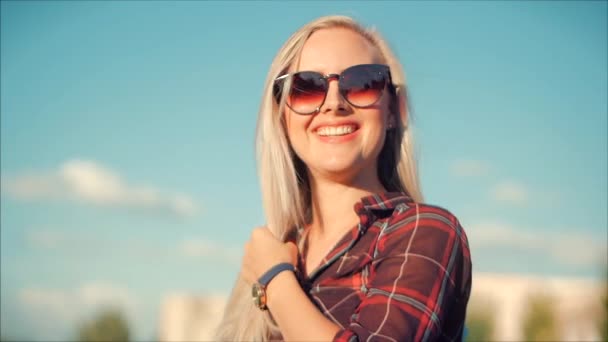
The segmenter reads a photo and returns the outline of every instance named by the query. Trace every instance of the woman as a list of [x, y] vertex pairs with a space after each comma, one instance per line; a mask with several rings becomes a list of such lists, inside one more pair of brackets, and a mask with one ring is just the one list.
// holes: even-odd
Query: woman
[[444, 209], [422, 204], [409, 129], [404, 77], [398, 61], [378, 33], [365, 29], [349, 17], [331, 16], [315, 20], [294, 33], [277, 54], [268, 74], [257, 127], [257, 144], [261, 183], [267, 226], [255, 228], [246, 246], [241, 271], [217, 333], [217, 340], [243, 341], [278, 339], [301, 341], [377, 341], [461, 340], [471, 281], [471, 261], [466, 236], [456, 218]]

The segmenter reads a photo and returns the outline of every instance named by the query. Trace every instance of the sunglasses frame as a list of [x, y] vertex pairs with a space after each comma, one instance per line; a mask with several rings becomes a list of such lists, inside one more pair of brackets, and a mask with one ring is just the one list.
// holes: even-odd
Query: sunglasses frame
[[[392, 81], [389, 65], [379, 64], [359, 64], [348, 67], [339, 74], [334, 73], [324, 75], [321, 73], [313, 71], [297, 71], [299, 72], [285, 74], [278, 77], [274, 80], [273, 91], [275, 99], [279, 105], [283, 92], [285, 83], [290, 76], [293, 81], [293, 77], [303, 72], [318, 74], [320, 79], [324, 79], [325, 89], [323, 99], [317, 107], [312, 112], [301, 112], [292, 108], [286, 100], [285, 103], [291, 110], [300, 115], [310, 115], [319, 112], [327, 97], [330, 81], [334, 79], [338, 82], [339, 92], [343, 99], [355, 108], [368, 108], [379, 102], [382, 98], [388, 85], [394, 91], [396, 88]], [[348, 89], [343, 89], [339, 80], [342, 80], [345, 73], [354, 68], [360, 68], [365, 67], [377, 68], [379, 69], [378, 73], [382, 75], [384, 80], [384, 85], [378, 97], [373, 103], [362, 106], [352, 103], [348, 98]], [[290, 83], [290, 88], [294, 84]], [[289, 89], [288, 96], [291, 89]]]

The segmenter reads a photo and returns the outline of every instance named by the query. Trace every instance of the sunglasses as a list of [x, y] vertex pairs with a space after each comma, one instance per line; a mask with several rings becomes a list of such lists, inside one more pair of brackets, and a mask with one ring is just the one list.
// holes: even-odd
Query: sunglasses
[[299, 114], [308, 115], [319, 111], [326, 98], [330, 80], [334, 79], [338, 80], [339, 93], [351, 105], [358, 108], [364, 108], [372, 106], [380, 100], [387, 85], [392, 89], [394, 89], [391, 79], [389, 66], [380, 64], [362, 64], [349, 67], [340, 74], [332, 74], [324, 75], [320, 73], [311, 71], [304, 71], [282, 75], [275, 79], [273, 89], [274, 98], [279, 104], [283, 90], [283, 86], [291, 75], [291, 85], [286, 98], [286, 104], [291, 110]]

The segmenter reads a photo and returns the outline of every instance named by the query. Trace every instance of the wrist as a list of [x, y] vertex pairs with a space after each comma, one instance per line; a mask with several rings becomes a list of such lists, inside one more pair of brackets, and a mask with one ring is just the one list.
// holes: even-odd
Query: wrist
[[258, 283], [265, 287], [267, 287], [272, 280], [278, 275], [286, 271], [295, 272], [295, 266], [292, 264], [287, 262], [283, 262], [275, 265], [269, 269], [263, 274], [262, 274], [258, 280]]
[[281, 302], [281, 298], [283, 294], [288, 294], [288, 289], [292, 287], [299, 287], [299, 283], [298, 283], [294, 272], [282, 272], [277, 275], [274, 278], [268, 285], [266, 288], [266, 293], [267, 307], [272, 308], [276, 303]]
[[293, 264], [285, 262], [286, 263], [280, 263], [274, 266], [264, 273], [252, 287], [252, 296], [255, 304], [259, 309], [263, 310], [267, 310], [267, 305], [268, 301], [267, 290], [268, 286], [280, 275], [286, 273], [294, 274], [295, 268]]

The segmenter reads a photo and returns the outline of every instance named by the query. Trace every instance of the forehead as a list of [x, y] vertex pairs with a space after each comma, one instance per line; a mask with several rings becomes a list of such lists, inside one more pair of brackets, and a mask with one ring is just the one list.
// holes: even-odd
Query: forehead
[[299, 62], [294, 71], [306, 70], [317, 71], [325, 74], [334, 73], [338, 73], [352, 65], [375, 63], [383, 63], [382, 59], [378, 50], [370, 41], [352, 30], [345, 28], [331, 28], [319, 30], [313, 33], [305, 43], [300, 56]]

